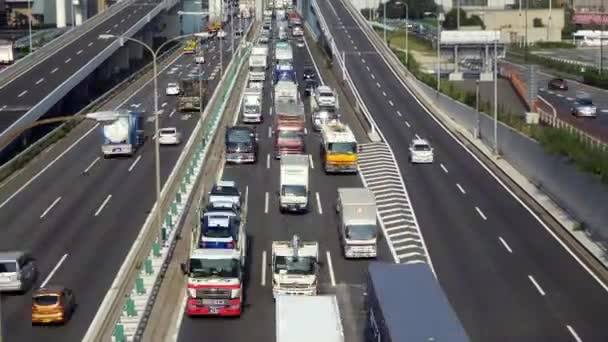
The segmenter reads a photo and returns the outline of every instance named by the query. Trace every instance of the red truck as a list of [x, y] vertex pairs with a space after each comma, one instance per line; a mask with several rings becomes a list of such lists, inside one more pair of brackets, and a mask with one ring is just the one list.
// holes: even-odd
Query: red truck
[[305, 120], [304, 107], [302, 102], [275, 102], [275, 110], [276, 114], [273, 127], [274, 157], [279, 160], [282, 154], [304, 154], [305, 148], [304, 134]]

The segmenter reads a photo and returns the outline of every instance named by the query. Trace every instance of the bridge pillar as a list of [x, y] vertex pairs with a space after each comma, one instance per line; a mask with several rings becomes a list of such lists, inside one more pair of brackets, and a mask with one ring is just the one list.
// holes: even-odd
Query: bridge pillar
[[75, 26], [79, 26], [82, 24], [84, 16], [83, 14], [84, 10], [83, 5], [84, 5], [81, 1], [80, 5], [74, 5], [74, 12]]
[[117, 74], [128, 71], [129, 67], [129, 51], [128, 47], [123, 46], [114, 53], [110, 59], [112, 64], [114, 65], [114, 74]]
[[452, 81], [462, 81], [463, 79], [463, 74], [459, 69], [459, 62], [458, 45], [454, 45], [454, 70], [453, 72], [449, 74], [449, 80]]

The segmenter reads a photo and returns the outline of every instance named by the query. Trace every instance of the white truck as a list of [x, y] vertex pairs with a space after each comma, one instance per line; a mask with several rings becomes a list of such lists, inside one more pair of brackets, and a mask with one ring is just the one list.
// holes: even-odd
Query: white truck
[[103, 139], [101, 148], [104, 158], [120, 155], [132, 156], [141, 145], [143, 145], [145, 139], [144, 130], [144, 118], [143, 113], [139, 113], [127, 111], [121, 111], [116, 113], [115, 117], [108, 121], [103, 122], [100, 126]]
[[292, 212], [304, 212], [308, 211], [309, 203], [309, 159], [308, 155], [298, 154], [286, 154], [282, 156], [280, 163], [280, 174], [279, 203], [281, 212], [289, 211]]
[[274, 101], [277, 102], [283, 101], [284, 102], [299, 102], [299, 98], [298, 87], [297, 83], [292, 82], [287, 80], [283, 80], [276, 83], [274, 87]]
[[293, 49], [289, 45], [288, 43], [282, 44], [281, 43], [283, 42], [280, 42], [275, 45], [275, 58], [276, 64], [280, 65], [285, 64], [293, 64]]
[[252, 81], [264, 81], [266, 74], [266, 70], [268, 66], [268, 47], [262, 46], [255, 46], [252, 50], [251, 54], [249, 58], [249, 79]]
[[15, 58], [14, 54], [14, 50], [12, 42], [2, 40], [1, 42], [0, 40], [0, 64], [11, 64], [14, 62]]
[[301, 241], [297, 235], [294, 235], [290, 241], [272, 241], [272, 272], [273, 296], [277, 298], [283, 295], [299, 295], [316, 296], [318, 292], [318, 280], [319, 266], [318, 262], [319, 248], [318, 242], [314, 241]]
[[262, 114], [262, 90], [258, 88], [250, 88], [246, 89], [243, 97], [241, 109], [242, 121], [246, 123], [261, 123], [263, 119]]
[[337, 299], [335, 295], [323, 295], [321, 296], [281, 296], [277, 298], [275, 306], [276, 310], [276, 342], [344, 342], [345, 338]]
[[375, 198], [372, 192], [366, 188], [338, 188], [338, 195], [336, 209], [338, 216], [338, 230], [340, 235], [340, 239], [345, 258], [372, 258], [377, 256], [377, 225], [376, 216], [377, 212]]
[[310, 101], [311, 111], [314, 112], [318, 111], [322, 109], [329, 111], [337, 111], [339, 108], [339, 104], [337, 96], [335, 91], [328, 86], [320, 86], [315, 89], [313, 96], [310, 97]]

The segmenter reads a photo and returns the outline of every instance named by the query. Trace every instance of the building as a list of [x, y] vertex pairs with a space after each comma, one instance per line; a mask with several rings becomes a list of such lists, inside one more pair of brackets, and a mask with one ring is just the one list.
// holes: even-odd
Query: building
[[556, 9], [532, 9], [520, 11], [519, 9], [495, 9], [473, 10], [466, 11], [470, 15], [478, 15], [483, 21], [486, 26], [486, 30], [497, 30], [501, 31], [501, 40], [505, 43], [523, 43], [527, 39], [528, 44], [545, 41], [561, 41], [562, 30], [564, 27], [564, 8], [558, 8]]
[[7, 16], [5, 4], [5, 0], [0, 0], [0, 28], [5, 27], [6, 25], [6, 20]]

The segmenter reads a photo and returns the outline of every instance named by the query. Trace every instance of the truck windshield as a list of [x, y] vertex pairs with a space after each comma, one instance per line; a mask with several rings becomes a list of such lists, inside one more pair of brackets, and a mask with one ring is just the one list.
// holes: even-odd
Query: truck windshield
[[260, 112], [260, 107], [256, 105], [245, 105], [244, 110], [245, 113], [248, 114], [259, 114]]
[[357, 147], [356, 143], [352, 143], [352, 142], [348, 143], [344, 142], [346, 143], [329, 143], [328, 146], [328, 150], [329, 152], [338, 153], [349, 153], [347, 154], [356, 153], [357, 151]]
[[227, 136], [227, 142], [229, 143], [240, 144], [245, 144], [250, 143], [252, 139], [250, 135], [252, 133], [248, 130], [244, 130], [236, 129], [234, 130], [230, 130]]
[[350, 225], [346, 227], [347, 238], [354, 240], [368, 240], [372, 239], [376, 237], [376, 229], [375, 225]]
[[413, 146], [413, 149], [416, 151], [430, 151], [431, 149], [429, 145], [423, 144], [417, 144]]
[[284, 196], [298, 196], [296, 197], [306, 196], [307, 192], [306, 191], [306, 187], [303, 185], [283, 185], [281, 188], [281, 194]]
[[315, 262], [313, 257], [305, 257], [281, 256], [275, 256], [275, 274], [282, 270], [286, 270], [288, 274], [293, 274], [308, 275], [314, 273], [314, 266]]
[[278, 138], [281, 139], [300, 139], [301, 137], [301, 135], [299, 131], [293, 130], [279, 130], [278, 134]]
[[235, 278], [239, 276], [239, 264], [238, 260], [230, 259], [197, 259], [191, 258], [189, 265], [189, 272], [191, 277], [212, 277]]

